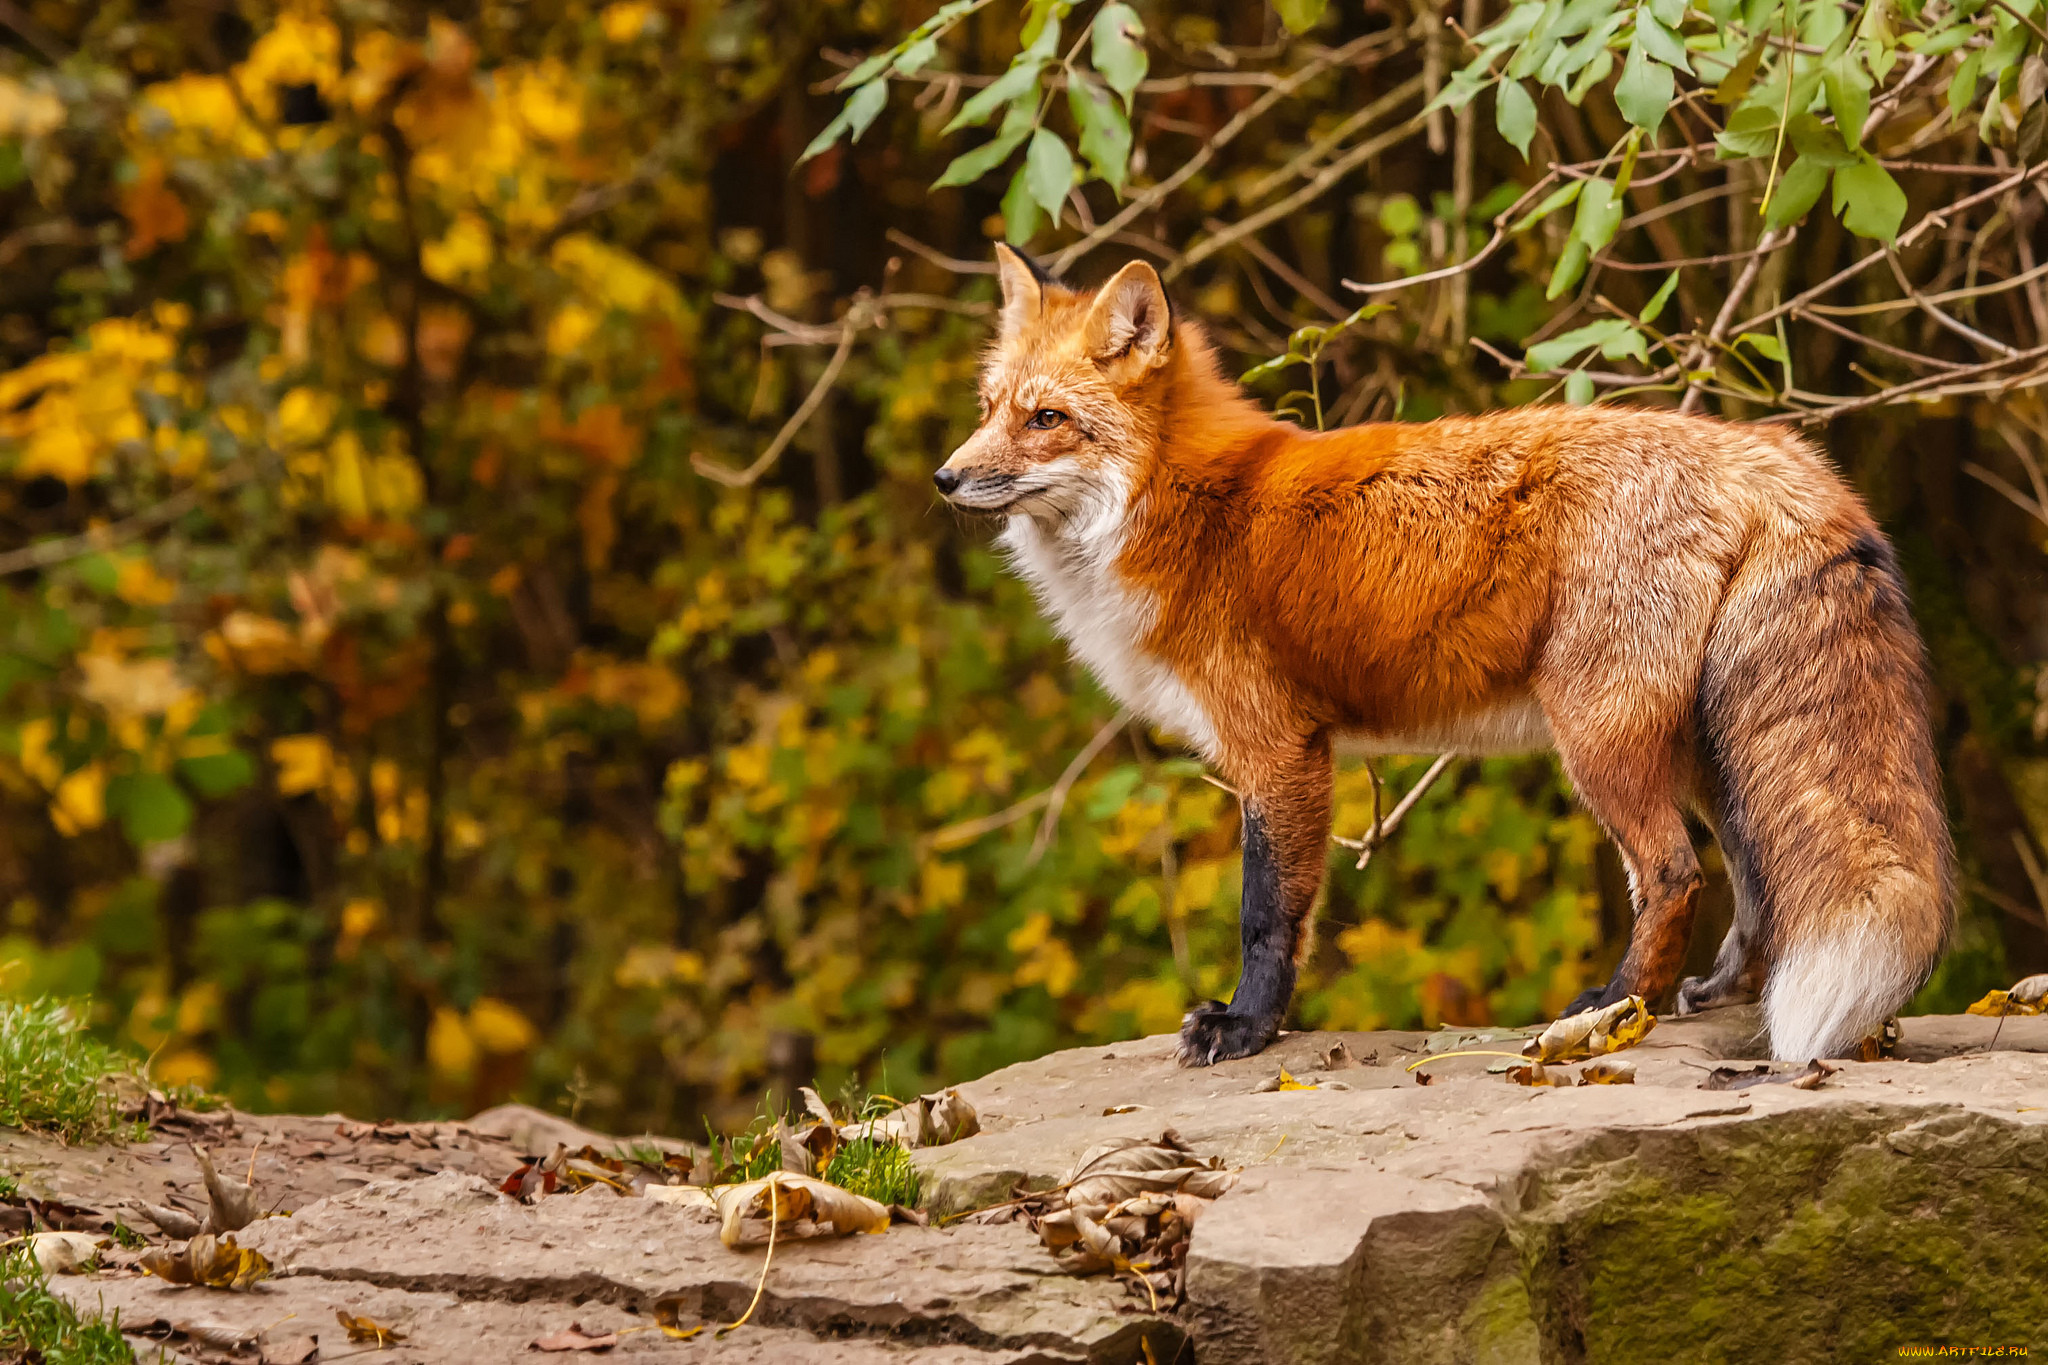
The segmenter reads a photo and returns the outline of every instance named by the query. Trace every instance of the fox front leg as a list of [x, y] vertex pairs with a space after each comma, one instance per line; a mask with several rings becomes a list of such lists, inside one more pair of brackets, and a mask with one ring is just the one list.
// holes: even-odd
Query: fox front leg
[[1263, 795], [1247, 793], [1242, 810], [1243, 887], [1240, 914], [1242, 965], [1240, 980], [1229, 1004], [1208, 1000], [1184, 1016], [1177, 1056], [1182, 1065], [1201, 1066], [1258, 1053], [1278, 1035], [1296, 984], [1298, 958], [1307, 944], [1310, 913], [1324, 876], [1331, 811], [1330, 751], [1326, 740], [1316, 740], [1288, 761]]

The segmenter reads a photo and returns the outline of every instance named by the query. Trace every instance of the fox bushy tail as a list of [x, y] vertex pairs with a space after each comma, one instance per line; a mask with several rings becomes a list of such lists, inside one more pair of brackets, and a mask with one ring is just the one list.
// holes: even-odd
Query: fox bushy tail
[[1892, 550], [1867, 524], [1828, 540], [1810, 536], [1759, 537], [1731, 585], [1708, 640], [1699, 697], [1703, 747], [1718, 780], [1723, 832], [1755, 918], [1748, 928], [1767, 965], [1762, 1001], [1772, 1054], [1786, 1061], [1843, 1055], [1880, 1026], [1926, 979], [1943, 949], [1953, 921], [1953, 855], [1928, 717], [1925, 656]]

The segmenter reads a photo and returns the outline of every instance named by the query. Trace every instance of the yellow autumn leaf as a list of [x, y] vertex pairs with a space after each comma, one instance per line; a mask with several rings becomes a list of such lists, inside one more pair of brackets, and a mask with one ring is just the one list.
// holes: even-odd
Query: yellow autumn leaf
[[604, 34], [610, 42], [622, 44], [643, 36], [655, 8], [644, 0], [620, 0], [605, 7], [600, 17]]
[[461, 1013], [451, 1007], [442, 1006], [435, 1009], [429, 1026], [426, 1051], [429, 1067], [436, 1077], [449, 1081], [465, 1081], [473, 1074], [478, 1058], [479, 1049], [467, 1026]]
[[61, 127], [65, 119], [65, 111], [61, 100], [48, 90], [9, 78], [0, 78], [0, 136], [24, 140], [41, 138]]
[[545, 343], [549, 354], [558, 357], [566, 357], [576, 352], [595, 331], [599, 323], [599, 317], [596, 312], [580, 304], [571, 302], [560, 307], [550, 320], [545, 333]]
[[2048, 974], [2038, 974], [2023, 979], [2007, 989], [1993, 990], [1966, 1008], [1967, 1014], [1992, 1017], [2036, 1015], [2048, 1012]]
[[52, 819], [60, 833], [68, 837], [99, 827], [105, 820], [105, 798], [106, 772], [99, 763], [94, 762], [69, 774], [57, 784], [50, 807]]
[[488, 996], [477, 999], [469, 1011], [467, 1025], [469, 1035], [484, 1053], [496, 1055], [517, 1055], [529, 1051], [536, 1043], [538, 1035], [533, 1025], [516, 1008], [501, 1000]]
[[177, 590], [176, 583], [159, 572], [151, 560], [142, 555], [121, 561], [118, 571], [115, 592], [124, 601], [137, 606], [162, 606], [174, 600]]
[[281, 445], [294, 446], [310, 445], [325, 436], [332, 427], [339, 407], [335, 396], [327, 390], [301, 386], [289, 390], [280, 401], [273, 429], [276, 438]]
[[280, 795], [291, 796], [316, 791], [327, 785], [334, 766], [334, 758], [330, 742], [324, 737], [313, 733], [277, 738], [270, 746], [271, 758], [277, 769], [276, 784]]
[[1551, 1023], [1524, 1047], [1523, 1055], [1548, 1063], [1600, 1056], [1637, 1045], [1655, 1026], [1656, 1020], [1641, 996], [1631, 996], [1601, 1009], [1585, 1011]]
[[489, 229], [482, 218], [472, 212], [457, 216], [443, 237], [424, 246], [421, 251], [421, 269], [431, 278], [452, 286], [461, 286], [487, 269], [493, 259], [494, 249]]

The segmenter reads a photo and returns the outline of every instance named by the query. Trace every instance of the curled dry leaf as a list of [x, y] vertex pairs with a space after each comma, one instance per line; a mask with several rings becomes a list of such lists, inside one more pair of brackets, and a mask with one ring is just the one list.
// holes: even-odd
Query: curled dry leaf
[[1197, 1156], [1170, 1129], [1157, 1140], [1117, 1139], [1089, 1149], [1059, 1188], [1026, 1198], [1020, 1206], [1061, 1268], [1075, 1275], [1109, 1271], [1135, 1278], [1155, 1301], [1162, 1292], [1171, 1300], [1180, 1297], [1188, 1235], [1201, 1210], [1235, 1184], [1239, 1173]]
[[896, 1110], [878, 1118], [845, 1125], [838, 1134], [846, 1139], [892, 1140], [911, 1148], [945, 1145], [980, 1132], [977, 1111], [955, 1088], [920, 1096]]
[[232, 1233], [216, 1238], [213, 1234], [203, 1233], [194, 1237], [180, 1249], [164, 1247], [150, 1249], [137, 1259], [141, 1269], [170, 1283], [236, 1291], [244, 1290], [271, 1274], [271, 1265], [260, 1252], [237, 1246]]
[[2006, 990], [1994, 990], [1967, 1007], [1967, 1014], [1996, 1017], [2012, 1015], [2038, 1015], [2048, 1010], [2048, 974], [2037, 974], [2022, 979]]
[[260, 1212], [253, 1186], [218, 1174], [208, 1149], [195, 1145], [192, 1149], [208, 1194], [209, 1212], [205, 1230], [217, 1235], [239, 1231], [257, 1218]]
[[1638, 1045], [1657, 1023], [1642, 996], [1631, 996], [1606, 1007], [1570, 1016], [1551, 1023], [1522, 1049], [1523, 1055], [1547, 1064], [1600, 1056]]
[[1347, 1069], [1361, 1064], [1353, 1055], [1345, 1042], [1339, 1040], [1332, 1043], [1329, 1047], [1318, 1052], [1316, 1058], [1318, 1068], [1327, 1071]]
[[1102, 1112], [1104, 1117], [1138, 1112], [1150, 1107], [1142, 1104], [1122, 1104], [1105, 1107]]
[[1902, 1038], [1901, 1026], [1895, 1015], [1883, 1021], [1877, 1033], [1860, 1039], [1858, 1060], [1871, 1062], [1896, 1058]]
[[167, 1236], [180, 1240], [192, 1238], [201, 1230], [200, 1220], [181, 1210], [171, 1207], [139, 1202], [135, 1206], [141, 1214]]
[[1574, 1082], [1567, 1071], [1548, 1067], [1542, 1062], [1533, 1060], [1527, 1064], [1509, 1067], [1505, 1073], [1507, 1079], [1516, 1084], [1531, 1087], [1570, 1087]]
[[721, 1239], [727, 1247], [736, 1248], [768, 1240], [771, 1209], [778, 1239], [823, 1235], [828, 1228], [832, 1235], [885, 1232], [891, 1221], [888, 1206], [814, 1178], [786, 1172], [774, 1172], [765, 1178], [717, 1188], [711, 1194], [721, 1219]]
[[1700, 1084], [1698, 1088], [1713, 1091], [1741, 1090], [1764, 1084], [1787, 1084], [1799, 1089], [1810, 1090], [1819, 1087], [1826, 1078], [1835, 1074], [1840, 1068], [1815, 1059], [1798, 1072], [1774, 1073], [1768, 1065], [1745, 1067], [1716, 1067]]
[[44, 1276], [77, 1274], [89, 1269], [104, 1239], [80, 1231], [47, 1231], [33, 1234], [29, 1239], [31, 1255]]
[[1636, 1079], [1635, 1065], [1626, 1059], [1600, 1058], [1588, 1062], [1579, 1072], [1578, 1085], [1604, 1084], [1609, 1085], [1634, 1084]]
[[537, 1339], [530, 1343], [530, 1349], [546, 1352], [607, 1352], [620, 1342], [617, 1332], [589, 1334], [580, 1323], [573, 1323], [569, 1328]]
[[380, 1347], [407, 1340], [407, 1335], [403, 1331], [383, 1325], [365, 1316], [352, 1315], [344, 1310], [336, 1309], [336, 1318], [347, 1334], [348, 1340], [353, 1343], [373, 1344]]

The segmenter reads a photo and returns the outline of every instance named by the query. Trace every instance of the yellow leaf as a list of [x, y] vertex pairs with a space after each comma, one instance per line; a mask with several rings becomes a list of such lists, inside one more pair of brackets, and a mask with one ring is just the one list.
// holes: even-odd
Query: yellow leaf
[[162, 575], [147, 557], [139, 556], [122, 561], [119, 567], [115, 591], [122, 600], [136, 606], [161, 606], [174, 600], [177, 590], [177, 583]]
[[537, 1033], [533, 1025], [515, 1008], [503, 1001], [492, 997], [482, 997], [471, 1007], [467, 1023], [469, 1035], [485, 1053], [496, 1055], [517, 1055], [529, 1051], [537, 1040]]
[[281, 795], [290, 796], [319, 790], [327, 784], [334, 767], [334, 757], [330, 743], [325, 737], [314, 734], [281, 737], [271, 743], [270, 753], [277, 770], [277, 789]]
[[65, 111], [61, 99], [47, 90], [33, 87], [9, 78], [0, 78], [0, 136], [24, 140], [40, 138], [58, 129], [65, 122]]
[[429, 1067], [436, 1076], [444, 1080], [459, 1081], [467, 1080], [474, 1071], [478, 1057], [477, 1043], [470, 1033], [461, 1014], [451, 1007], [443, 1006], [435, 1010], [429, 1028], [426, 1052]]
[[1641, 996], [1630, 996], [1605, 1008], [1587, 1011], [1555, 1021], [1524, 1047], [1522, 1054], [1548, 1064], [1607, 1054], [1637, 1045], [1657, 1023]]
[[601, 22], [606, 38], [612, 43], [623, 44], [643, 36], [654, 8], [643, 0], [620, 0], [607, 6], [601, 13]]
[[891, 1222], [888, 1206], [815, 1178], [789, 1172], [774, 1172], [765, 1178], [716, 1189], [711, 1193], [721, 1218], [721, 1239], [727, 1247], [736, 1248], [768, 1240], [771, 1209], [778, 1239], [792, 1236], [792, 1224], [809, 1219], [821, 1233], [828, 1228], [836, 1235], [886, 1232]]
[[574, 353], [597, 328], [599, 321], [599, 314], [584, 306], [573, 302], [561, 306], [549, 322], [546, 333], [546, 346], [549, 353], [557, 357], [565, 357]]
[[334, 423], [338, 405], [334, 395], [324, 390], [301, 386], [292, 389], [285, 394], [278, 407], [274, 430], [280, 444], [295, 446], [310, 445], [326, 435]]
[[1279, 1072], [1277, 1091], [1288, 1091], [1313, 1090], [1317, 1088], [1315, 1084], [1301, 1082], [1294, 1077], [1283, 1067]]
[[96, 828], [104, 822], [106, 773], [96, 761], [64, 777], [56, 787], [50, 809], [51, 816], [60, 833], [68, 837]]
[[457, 216], [442, 239], [426, 244], [421, 251], [421, 268], [429, 277], [449, 285], [462, 285], [488, 268], [493, 258], [494, 250], [489, 229], [482, 218], [471, 212]]

